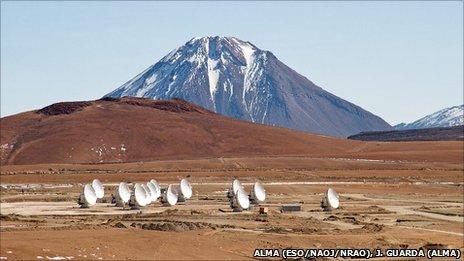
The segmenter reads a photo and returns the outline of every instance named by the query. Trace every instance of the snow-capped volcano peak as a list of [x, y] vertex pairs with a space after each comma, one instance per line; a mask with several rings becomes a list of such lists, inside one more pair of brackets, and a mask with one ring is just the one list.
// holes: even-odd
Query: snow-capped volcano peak
[[[195, 37], [165, 56], [159, 61], [123, 85], [105, 96], [112, 97], [132, 96], [159, 99], [181, 98], [221, 114], [249, 121], [339, 136], [343, 136], [365, 130], [382, 130], [390, 127], [386, 122], [354, 105], [326, 92], [279, 61], [271, 52], [260, 49], [251, 43], [232, 37], [208, 36], [210, 37]], [[339, 111], [334, 117], [344, 117], [341, 121], [330, 119], [330, 109], [335, 109]], [[351, 126], [341, 122], [352, 122]], [[349, 118], [354, 116], [356, 120]]]
[[193, 38], [180, 48], [176, 49], [170, 54], [161, 60], [172, 64], [181, 59], [186, 59], [198, 68], [203, 66], [207, 68], [208, 83], [211, 100], [215, 103], [215, 96], [219, 87], [227, 87], [225, 86], [220, 86], [220, 78], [228, 77], [224, 72], [228, 66], [240, 67], [243, 75], [243, 81], [245, 85], [244, 92], [250, 89], [250, 83], [247, 79], [252, 78], [251, 69], [255, 60], [255, 56], [260, 50], [252, 44], [238, 39], [234, 37], [223, 37], [216, 36], [210, 37]]
[[254, 88], [254, 81], [262, 72], [266, 58], [267, 52], [259, 49], [252, 44], [233, 37], [210, 36], [210, 37], [194, 37], [184, 45], [172, 51], [158, 62], [113, 92], [109, 96], [116, 93], [120, 96], [150, 97], [154, 99], [163, 99], [173, 97], [185, 97], [179, 85], [207, 84], [209, 93], [201, 100], [208, 99], [206, 108], [217, 111], [216, 100], [223, 98], [224, 94], [229, 97], [240, 92], [241, 102], [246, 108], [251, 108], [250, 99], [247, 93]]
[[187, 58], [192, 62], [205, 63], [206, 59], [226, 61], [231, 58], [231, 55], [243, 62], [245, 66], [251, 64], [253, 54], [260, 49], [250, 43], [240, 40], [234, 37], [208, 36], [210, 37], [197, 37], [193, 38], [184, 45], [174, 50], [164, 57], [163, 57], [161, 61], [171, 63], [178, 61], [181, 58]]

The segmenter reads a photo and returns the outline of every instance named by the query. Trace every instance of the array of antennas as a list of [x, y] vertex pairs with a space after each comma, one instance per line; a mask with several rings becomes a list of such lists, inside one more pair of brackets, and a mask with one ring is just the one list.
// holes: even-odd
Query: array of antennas
[[234, 212], [240, 212], [249, 209], [251, 205], [257, 205], [265, 201], [266, 197], [266, 192], [264, 188], [260, 182], [255, 182], [251, 190], [250, 194], [247, 194], [244, 188], [241, 183], [238, 179], [234, 179], [227, 193], [227, 196], [229, 200], [230, 206]]
[[78, 204], [83, 208], [87, 208], [91, 206], [96, 204], [98, 200], [101, 200], [104, 196], [104, 188], [102, 184], [98, 179], [94, 179], [91, 184], [86, 184], [84, 187], [83, 193], [79, 196], [78, 200]]
[[[250, 195], [246, 193], [244, 188], [241, 183], [238, 179], [234, 179], [227, 193], [230, 205], [234, 212], [240, 212], [248, 209], [253, 205], [258, 205], [266, 200], [266, 192], [264, 188], [260, 182], [255, 182], [251, 190]], [[330, 188], [326, 191], [321, 202], [321, 206], [324, 211], [330, 211], [339, 208], [340, 204], [339, 197], [338, 193], [334, 189]]]
[[[167, 188], [161, 188], [159, 184], [156, 180], [153, 179], [145, 184], [135, 183], [132, 190], [127, 182], [121, 182], [118, 186], [114, 195], [112, 195], [112, 201], [116, 206], [125, 208], [127, 205], [132, 209], [139, 209], [147, 206], [152, 203], [156, 202], [160, 198], [161, 203], [166, 206], [172, 206], [180, 202], [185, 202], [185, 200], [191, 198], [193, 193], [192, 188], [188, 180], [184, 179], [181, 180], [179, 185], [174, 185], [170, 184]], [[84, 187], [83, 193], [79, 196], [78, 203], [82, 208], [87, 208], [96, 204], [98, 200], [104, 198], [104, 188], [101, 182], [97, 178], [90, 184], [86, 184]]]
[[[112, 198], [112, 203], [119, 207], [124, 207], [128, 206], [132, 209], [140, 209], [160, 199], [161, 203], [166, 206], [172, 206], [191, 198], [193, 193], [192, 187], [187, 179], [182, 179], [178, 185], [169, 185], [165, 188], [161, 188], [159, 183], [153, 179], [145, 184], [136, 183], [132, 190], [126, 182], [121, 182], [118, 186], [115, 193]], [[258, 205], [266, 200], [266, 191], [260, 182], [255, 182], [249, 195], [245, 190], [241, 183], [238, 179], [234, 179], [227, 193], [230, 205], [234, 212], [239, 212], [250, 209], [251, 205]], [[94, 179], [91, 184], [86, 184], [78, 199], [78, 204], [83, 208], [87, 208], [95, 204], [104, 197], [104, 186], [98, 179]], [[326, 191], [320, 205], [325, 211], [329, 211], [339, 208], [340, 204], [338, 193], [334, 189], [330, 188]]]

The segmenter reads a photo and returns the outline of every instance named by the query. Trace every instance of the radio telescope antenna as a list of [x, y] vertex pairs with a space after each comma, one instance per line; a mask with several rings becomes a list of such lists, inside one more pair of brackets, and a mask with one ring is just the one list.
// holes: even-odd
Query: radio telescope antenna
[[227, 196], [230, 202], [232, 202], [235, 196], [235, 195], [239, 189], [243, 189], [243, 187], [241, 183], [238, 179], [234, 179], [231, 186], [228, 191], [227, 194]]
[[147, 186], [150, 191], [151, 197], [151, 201], [154, 202], [158, 199], [161, 193], [159, 187], [155, 186], [152, 182], [147, 182], [146, 186]]
[[322, 198], [321, 207], [322, 207], [324, 211], [331, 211], [331, 210], [339, 208], [340, 204], [339, 200], [339, 196], [337, 192], [334, 189], [330, 188], [326, 191], [326, 192], [323, 199]]
[[129, 203], [130, 198], [132, 193], [127, 183], [123, 182], [120, 182], [116, 192], [115, 201], [117, 207], [125, 207], [126, 204]]
[[150, 183], [152, 183], [156, 189], [156, 194], [154, 195], [157, 195], [157, 198], [161, 197], [162, 191], [162, 190], [159, 184], [156, 180], [152, 179], [151, 181], [150, 179]]
[[86, 184], [84, 187], [83, 193], [79, 196], [78, 203], [79, 204], [81, 208], [87, 208], [91, 206], [96, 204], [97, 198], [95, 191], [92, 185], [90, 184]]
[[148, 198], [147, 200], [147, 195], [144, 188], [143, 189], [142, 185], [137, 183], [134, 187], [134, 191], [130, 199], [129, 204], [131, 207], [131, 209], [139, 209], [146, 206], [149, 202]]
[[265, 201], [266, 197], [266, 192], [264, 188], [260, 182], [255, 182], [255, 183], [251, 192], [250, 199], [251, 203], [256, 204], [258, 204]]
[[247, 193], [245, 192], [243, 188], [239, 188], [241, 189], [238, 189], [231, 203], [231, 208], [232, 208], [234, 212], [241, 212], [241, 211], [249, 209], [250, 205], [249, 197]]
[[104, 196], [104, 188], [102, 183], [98, 179], [94, 179], [92, 182], [92, 186], [96, 194], [97, 198], [98, 199], [102, 199]]
[[178, 193], [176, 189], [175, 189], [173, 185], [169, 185], [167, 189], [165, 191], [162, 196], [162, 203], [167, 206], [173, 206], [177, 203], [178, 199]]
[[180, 191], [178, 199], [178, 202], [185, 202], [185, 200], [191, 198], [193, 193], [192, 188], [188, 180], [186, 179], [182, 179], [180, 182], [179, 189]]
[[159, 191], [160, 190], [161, 192], [161, 188], [159, 184], [156, 180], [152, 179], [151, 178], [150, 183], [151, 183], [157, 187]]
[[234, 194], [237, 193], [238, 190], [243, 189], [243, 187], [241, 183], [238, 179], [235, 179], [232, 184], [232, 190]]
[[147, 201], [147, 205], [151, 203], [154, 195], [152, 195], [151, 191], [147, 185], [145, 184], [141, 184], [142, 187], [145, 191]]

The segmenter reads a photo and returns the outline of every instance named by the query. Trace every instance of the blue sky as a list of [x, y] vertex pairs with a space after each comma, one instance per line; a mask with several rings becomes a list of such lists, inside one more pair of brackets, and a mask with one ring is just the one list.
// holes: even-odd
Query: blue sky
[[262, 49], [270, 50], [282, 61], [323, 88], [378, 115], [391, 124], [411, 121], [440, 109], [463, 103], [463, 2], [243, 2], [53, 2], [3, 2], [1, 4], [1, 115], [5, 116], [31, 109], [37, 109], [55, 102], [96, 99], [116, 88], [192, 37], [212, 35], [233, 36], [251, 42]]

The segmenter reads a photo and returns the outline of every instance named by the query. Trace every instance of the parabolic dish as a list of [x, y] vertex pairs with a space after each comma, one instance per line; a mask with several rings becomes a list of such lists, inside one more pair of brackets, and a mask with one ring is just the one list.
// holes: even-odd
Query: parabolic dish
[[243, 189], [239, 189], [236, 194], [237, 203], [238, 205], [241, 209], [247, 209], [250, 207], [250, 203], [249, 198], [247, 194]]
[[97, 196], [93, 187], [91, 184], [86, 184], [84, 188], [84, 198], [87, 204], [88, 205], [90, 206], [96, 204], [97, 198]]
[[150, 181], [150, 182], [147, 183], [147, 187], [148, 187], [151, 193], [152, 199], [152, 201], [156, 201], [159, 197], [161, 193], [160, 189], [155, 184]]
[[261, 183], [257, 182], [256, 182], [253, 187], [253, 190], [255, 198], [260, 202], [264, 202], [266, 198], [266, 192], [264, 188]]
[[158, 197], [162, 196], [161, 195], [161, 188], [159, 184], [156, 180], [152, 179], [151, 181], [150, 179], [150, 183], [152, 183], [157, 189], [158, 193]]
[[123, 182], [122, 181], [119, 185], [118, 189], [118, 193], [120, 198], [124, 203], [128, 203], [130, 199], [131, 193], [131, 191], [127, 183]]
[[169, 185], [167, 190], [166, 193], [166, 200], [168, 204], [172, 206], [176, 204], [178, 200], [178, 195], [176, 189], [171, 185]]
[[103, 185], [98, 179], [94, 179], [92, 183], [92, 186], [95, 191], [95, 193], [98, 199], [100, 199], [104, 197], [104, 189]]
[[241, 183], [238, 179], [234, 179], [232, 183], [232, 187], [234, 194], [236, 194], [238, 190], [243, 189], [243, 187]]
[[190, 184], [187, 179], [182, 179], [180, 182], [180, 191], [185, 199], [187, 199], [191, 198], [193, 193], [192, 188]]
[[337, 192], [331, 188], [330, 187], [327, 191], [326, 198], [327, 196], [327, 201], [331, 208], [336, 209], [338, 208], [340, 203], [339, 202], [339, 196]]
[[142, 186], [141, 184], [135, 184], [134, 189], [134, 194], [135, 200], [137, 204], [138, 205], [142, 207], [146, 206], [148, 203], [147, 195], [146, 194], [145, 190]]
[[147, 204], [150, 204], [152, 201], [152, 199], [154, 195], [152, 195], [151, 191], [147, 185], [145, 184], [140, 185], [142, 186], [145, 191], [147, 202]]
[[158, 194], [157, 196], [156, 189], [155, 185], [152, 184], [154, 183], [148, 182], [147, 182], [147, 186], [150, 196], [150, 201], [153, 202], [157, 200], [159, 196]]
[[161, 190], [161, 188], [159, 184], [156, 180], [152, 179], [151, 178], [150, 183], [151, 183], [157, 187], [160, 192]]

